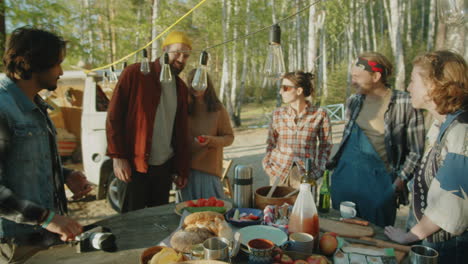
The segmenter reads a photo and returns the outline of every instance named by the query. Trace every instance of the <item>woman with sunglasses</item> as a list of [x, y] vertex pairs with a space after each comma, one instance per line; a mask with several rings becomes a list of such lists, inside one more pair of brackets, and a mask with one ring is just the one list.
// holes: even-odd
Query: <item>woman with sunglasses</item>
[[315, 179], [321, 177], [325, 169], [325, 165], [329, 157], [332, 145], [331, 140], [331, 131], [330, 120], [327, 113], [324, 109], [315, 106], [305, 98], [313, 95], [314, 91], [312, 74], [299, 71], [284, 74], [282, 78], [282, 83], [280, 91], [283, 102], [288, 105], [275, 109], [272, 114], [272, 120], [269, 129], [267, 144], [266, 154], [263, 160], [263, 168], [270, 178], [270, 185], [279, 179], [280, 185], [292, 186], [290, 187], [298, 188], [301, 182], [301, 178], [305, 171], [305, 163], [307, 159], [312, 159], [312, 165], [311, 176]]
[[411, 95], [412, 105], [416, 108], [426, 109], [435, 119], [427, 135], [427, 147], [419, 169], [416, 174], [414, 184], [413, 209], [418, 222], [408, 233], [391, 226], [385, 228], [386, 235], [394, 241], [405, 244], [423, 240], [422, 244], [436, 249], [439, 253], [439, 263], [466, 263], [468, 256], [468, 134], [468, 69], [466, 61], [459, 55], [449, 51], [437, 51], [418, 56], [413, 62], [414, 67], [411, 76], [411, 82], [408, 89]]
[[223, 148], [232, 144], [234, 137], [229, 117], [227, 112], [217, 96], [210, 77], [208, 76], [207, 88], [204, 90], [196, 90], [191, 84], [194, 78], [196, 70], [192, 70], [188, 75], [189, 93], [188, 103], [189, 117], [188, 123], [191, 146], [191, 167], [189, 176], [187, 186], [181, 190], [183, 200], [190, 200], [213, 197], [220, 198], [224, 198], [224, 193], [221, 181], [223, 154]]

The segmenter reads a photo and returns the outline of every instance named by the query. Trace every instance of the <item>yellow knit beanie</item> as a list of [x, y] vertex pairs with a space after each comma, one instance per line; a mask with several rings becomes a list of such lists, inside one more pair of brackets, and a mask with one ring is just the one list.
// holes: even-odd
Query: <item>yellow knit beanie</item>
[[178, 31], [174, 31], [167, 35], [167, 36], [164, 40], [162, 46], [163, 49], [165, 46], [177, 43], [181, 43], [187, 45], [191, 48], [192, 47], [192, 43], [190, 39], [187, 35], [186, 33]]

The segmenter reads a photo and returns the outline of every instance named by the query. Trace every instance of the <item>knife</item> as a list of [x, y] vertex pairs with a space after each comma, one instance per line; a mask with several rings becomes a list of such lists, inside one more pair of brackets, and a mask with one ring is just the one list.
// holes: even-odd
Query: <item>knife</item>
[[372, 238], [364, 237], [362, 237], [359, 239], [345, 237], [344, 240], [350, 243], [355, 243], [367, 245], [374, 246], [382, 248], [393, 248], [400, 251], [407, 252], [407, 253], [410, 251], [410, 247], [408, 246], [398, 244]]
[[369, 222], [364, 220], [353, 219], [347, 218], [329, 217], [328, 219], [342, 222], [346, 223], [359, 225], [364, 226], [368, 226], [369, 224]]

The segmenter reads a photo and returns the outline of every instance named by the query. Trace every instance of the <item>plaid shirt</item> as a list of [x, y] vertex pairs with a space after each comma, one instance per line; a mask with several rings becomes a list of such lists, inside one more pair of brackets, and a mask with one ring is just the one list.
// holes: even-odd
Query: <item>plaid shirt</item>
[[[396, 90], [394, 89], [388, 108], [384, 115], [385, 133], [384, 131], [386, 150], [389, 164], [392, 174], [399, 177], [404, 180], [410, 180], [422, 156], [424, 148], [425, 131], [423, 114], [421, 110], [417, 110], [412, 107], [410, 97], [408, 93]], [[360, 112], [363, 103], [365, 99], [365, 95], [359, 94], [355, 94], [348, 99], [346, 107], [346, 122], [342, 140], [338, 150], [330, 162], [331, 167], [335, 167], [354, 124]]]
[[270, 177], [279, 176], [283, 179], [288, 175], [290, 169], [294, 162], [298, 167], [300, 174], [305, 174], [305, 161], [308, 157], [312, 159], [312, 175], [316, 178], [321, 177], [330, 154], [331, 148], [331, 129], [329, 117], [324, 109], [313, 106], [308, 101], [305, 110], [297, 116], [294, 111], [290, 106], [282, 107], [277, 109], [273, 112], [267, 142], [266, 154], [263, 160], [263, 167], [265, 171]]

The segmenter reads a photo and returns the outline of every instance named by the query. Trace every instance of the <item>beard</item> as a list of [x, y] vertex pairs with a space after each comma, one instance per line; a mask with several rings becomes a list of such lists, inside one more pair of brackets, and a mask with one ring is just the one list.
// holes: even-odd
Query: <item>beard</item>
[[181, 64], [178, 65], [180, 65], [179, 68], [175, 62], [174, 62], [170, 64], [170, 67], [173, 74], [178, 76], [183, 70], [185, 66]]
[[45, 89], [49, 91], [55, 91], [57, 88], [57, 82], [59, 78], [56, 79], [55, 82], [51, 82], [50, 80], [46, 80], [46, 79], [39, 78], [38, 81], [39, 86], [43, 89]]

